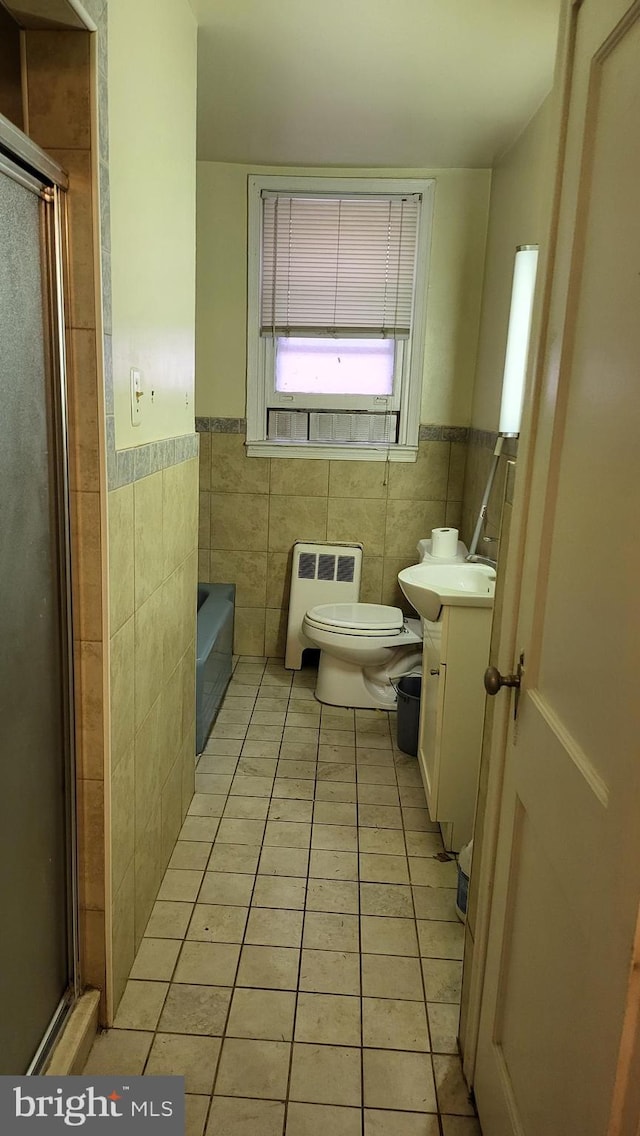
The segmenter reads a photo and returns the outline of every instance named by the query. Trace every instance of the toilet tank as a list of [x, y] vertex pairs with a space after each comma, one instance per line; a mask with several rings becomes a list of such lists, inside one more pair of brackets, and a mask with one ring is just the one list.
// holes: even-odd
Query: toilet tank
[[353, 602], [359, 601], [363, 549], [360, 543], [313, 543], [295, 542], [293, 549], [293, 556], [285, 660], [285, 668], [300, 669], [304, 650], [313, 646], [302, 632], [302, 623], [306, 612], [319, 604]]

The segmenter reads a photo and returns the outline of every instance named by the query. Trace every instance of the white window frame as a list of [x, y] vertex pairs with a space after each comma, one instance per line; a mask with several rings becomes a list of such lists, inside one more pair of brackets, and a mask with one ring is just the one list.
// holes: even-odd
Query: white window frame
[[[249, 456], [320, 458], [412, 462], [417, 457], [424, 360], [427, 290], [435, 179], [345, 178], [270, 175], [248, 177], [248, 250], [247, 339], [247, 452]], [[260, 335], [262, 216], [262, 190], [274, 192], [325, 193], [339, 195], [420, 194], [422, 199], [419, 219], [411, 331], [408, 341], [396, 340], [396, 371], [394, 375], [394, 395], [387, 398], [371, 397], [369, 410], [379, 413], [390, 412], [399, 413], [399, 434], [397, 443], [331, 444], [266, 440], [268, 407], [282, 409], [325, 409], [338, 410], [363, 409], [363, 396], [356, 396], [351, 407], [349, 396], [341, 396], [338, 405], [332, 396], [284, 396], [274, 391], [275, 363], [275, 341]], [[398, 383], [398, 370], [402, 371], [402, 381]]]

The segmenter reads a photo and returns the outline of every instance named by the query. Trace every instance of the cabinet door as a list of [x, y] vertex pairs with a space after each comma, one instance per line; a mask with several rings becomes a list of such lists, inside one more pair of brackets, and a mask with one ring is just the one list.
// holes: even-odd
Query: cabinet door
[[439, 663], [439, 653], [425, 640], [426, 649], [423, 658], [423, 679], [420, 724], [419, 760], [428, 808], [432, 819], [437, 819], [438, 788], [440, 777], [441, 728], [446, 679], [446, 666]]

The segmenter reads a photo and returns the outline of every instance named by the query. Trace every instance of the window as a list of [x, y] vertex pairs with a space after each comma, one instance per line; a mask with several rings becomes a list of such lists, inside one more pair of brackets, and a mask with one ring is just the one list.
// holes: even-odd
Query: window
[[426, 285], [433, 181], [258, 177], [249, 179], [249, 252], [247, 437], [249, 452], [412, 460], [417, 449], [423, 356]]

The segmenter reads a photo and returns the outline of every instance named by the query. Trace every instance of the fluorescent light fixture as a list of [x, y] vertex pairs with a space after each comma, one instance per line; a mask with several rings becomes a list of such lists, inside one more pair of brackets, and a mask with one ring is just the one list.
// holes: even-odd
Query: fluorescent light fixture
[[518, 246], [516, 251], [503, 380], [499, 427], [499, 433], [508, 436], [518, 436], [520, 428], [531, 327], [538, 254], [538, 246]]

